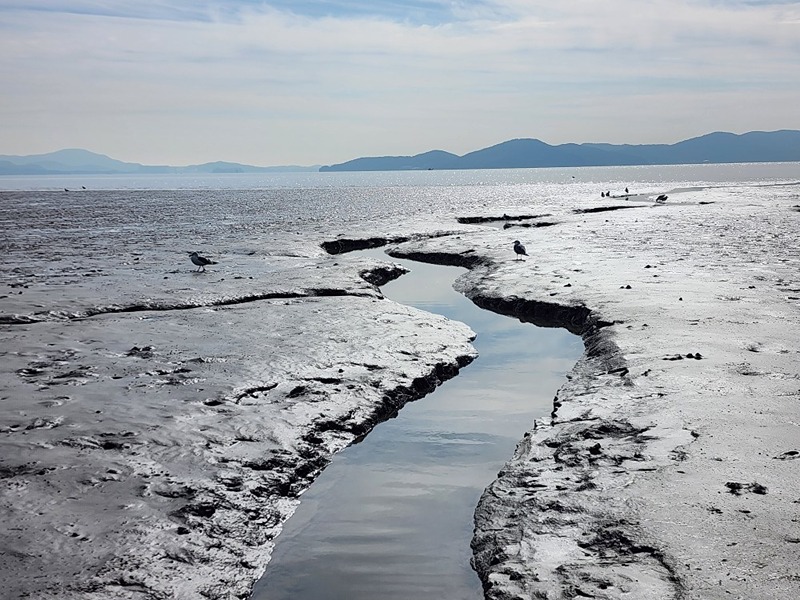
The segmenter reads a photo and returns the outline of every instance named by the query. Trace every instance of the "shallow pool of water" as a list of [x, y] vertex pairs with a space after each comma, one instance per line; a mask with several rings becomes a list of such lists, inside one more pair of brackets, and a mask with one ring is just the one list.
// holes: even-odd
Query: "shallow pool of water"
[[[452, 283], [465, 269], [391, 259], [413, 271], [381, 289], [390, 299], [467, 323], [476, 333], [477, 360], [425, 398], [404, 406], [398, 417], [377, 426], [363, 441], [339, 453], [302, 498], [301, 504], [280, 535], [266, 574], [254, 589], [253, 600], [418, 600], [436, 598], [451, 600], [477, 600], [483, 597], [480, 581], [470, 567], [473, 513], [482, 491], [494, 478], [534, 419], [551, 412], [553, 396], [584, 348], [579, 338], [559, 329], [543, 329], [480, 309], [452, 288]], [[386, 259], [381, 250], [365, 252]]]

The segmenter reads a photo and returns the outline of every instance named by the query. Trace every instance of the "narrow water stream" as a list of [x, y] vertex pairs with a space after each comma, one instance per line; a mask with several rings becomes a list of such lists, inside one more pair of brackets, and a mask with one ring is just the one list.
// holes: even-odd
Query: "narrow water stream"
[[[390, 299], [466, 323], [478, 334], [475, 344], [480, 356], [457, 376], [421, 400], [405, 405], [398, 417], [377, 426], [363, 441], [340, 452], [305, 494], [295, 515], [286, 523], [264, 577], [256, 585], [252, 600], [480, 600], [483, 596], [480, 582], [470, 566], [473, 513], [483, 489], [492, 481], [534, 419], [551, 412], [553, 395], [583, 350], [581, 339], [560, 329], [543, 329], [480, 309], [452, 288], [453, 282], [465, 269], [391, 259], [412, 270], [381, 290]], [[387, 259], [381, 249], [361, 253]]]

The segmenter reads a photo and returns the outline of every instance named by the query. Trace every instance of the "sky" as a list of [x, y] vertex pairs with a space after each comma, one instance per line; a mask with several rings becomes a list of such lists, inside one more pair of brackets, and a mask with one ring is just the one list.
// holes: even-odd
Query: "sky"
[[362, 156], [411, 155], [436, 149], [462, 154], [515, 138], [537, 138], [545, 142], [670, 143], [716, 131], [800, 129], [800, 1], [705, 0], [0, 0], [0, 154], [39, 154], [65, 148], [83, 148], [122, 160], [147, 164], [187, 165], [222, 160], [262, 166], [331, 164]]

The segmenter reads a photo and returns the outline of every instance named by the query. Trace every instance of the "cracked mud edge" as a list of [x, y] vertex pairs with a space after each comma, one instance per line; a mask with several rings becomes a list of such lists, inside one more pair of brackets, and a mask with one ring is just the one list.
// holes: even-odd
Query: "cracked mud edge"
[[[485, 597], [492, 600], [555, 599], [582, 597], [678, 599], [684, 592], [671, 558], [647, 540], [630, 505], [610, 499], [606, 486], [609, 479], [629, 477], [628, 467], [647, 462], [646, 444], [657, 436], [648, 434], [649, 427], [634, 426], [612, 409], [603, 410], [589, 399], [598, 379], [605, 379], [604, 385], [623, 387], [630, 383], [625, 361], [604, 322], [595, 319], [588, 308], [551, 305], [512, 298], [499, 298], [474, 297], [477, 305], [542, 326], [560, 326], [582, 336], [586, 351], [554, 399], [550, 422], [537, 423], [518, 445], [515, 454], [483, 494], [476, 509], [472, 564], [483, 584]], [[568, 418], [561, 418], [559, 409], [570, 404]]]
[[344, 437], [349, 440], [348, 445], [360, 441], [378, 424], [396, 417], [403, 406], [409, 402], [423, 398], [444, 382], [456, 376], [460, 370], [475, 359], [472, 355], [457, 356], [454, 362], [436, 364], [428, 375], [414, 378], [409, 385], [402, 385], [385, 392], [380, 402], [365, 409], [357, 409], [339, 419], [332, 419], [322, 416], [313, 421], [310, 428], [302, 435], [297, 454], [282, 450], [276, 450], [271, 457], [245, 463], [244, 468], [266, 472], [265, 478], [270, 479], [269, 487], [275, 495], [291, 498], [296, 498], [309, 487], [318, 474], [326, 467], [333, 454], [327, 450], [330, 441]]
[[[142, 490], [144, 495], [155, 495], [172, 504], [168, 519], [176, 525], [174, 543], [167, 543], [156, 561], [147, 551], [135, 556], [125, 552], [110, 555], [98, 570], [84, 573], [67, 583], [61, 582], [28, 596], [42, 599], [136, 597], [162, 600], [168, 598], [203, 598], [207, 600], [226, 600], [250, 597], [253, 585], [263, 574], [270, 557], [268, 547], [279, 533], [284, 522], [293, 514], [300, 496], [329, 463], [334, 453], [364, 437], [379, 423], [394, 417], [405, 404], [424, 397], [445, 381], [453, 377], [476, 357], [470, 354], [455, 356], [432, 364], [428, 373], [415, 378], [407, 384], [395, 386], [335, 419], [319, 415], [290, 449], [272, 449], [257, 458], [246, 460], [219, 458], [224, 467], [212, 480], [151, 478]], [[10, 478], [25, 475], [29, 469], [22, 467], [13, 471], [1, 470], [0, 477]], [[249, 388], [240, 393], [258, 393], [263, 388]], [[180, 543], [184, 536], [191, 537], [191, 543]]]
[[[474, 355], [460, 355], [450, 362], [438, 362], [427, 375], [415, 378], [407, 385], [401, 385], [384, 392], [379, 402], [372, 405], [355, 409], [342, 418], [333, 419], [322, 416], [313, 421], [293, 451], [283, 450], [271, 451], [270, 456], [241, 464], [243, 468], [260, 476], [262, 484], [252, 490], [253, 494], [260, 497], [296, 500], [306, 490], [329, 463], [334, 452], [342, 446], [341, 439], [347, 440], [347, 445], [360, 441], [379, 423], [395, 417], [406, 403], [420, 399], [430, 393], [445, 381], [457, 375], [461, 369], [474, 359]], [[191, 502], [174, 514], [175, 518], [185, 518], [200, 513], [213, 516], [216, 506], [195, 502]], [[272, 509], [268, 509], [273, 515], [274, 524], [279, 527], [292, 513], [277, 516]], [[241, 597], [248, 597], [255, 579], [248, 584]], [[207, 598], [216, 598], [213, 590], [207, 590], [203, 595]], [[222, 589], [219, 598], [227, 598], [228, 589]], [[263, 567], [258, 573], [250, 572], [259, 576], [263, 573]], [[251, 513], [250, 520], [258, 522]]]
[[[133, 313], [137, 312], [154, 311], [185, 310], [203, 307], [228, 306], [266, 300], [345, 296], [368, 297], [371, 293], [363, 293], [333, 288], [312, 288], [303, 291], [283, 292], [273, 292], [240, 296], [202, 302], [170, 302], [156, 301], [119, 305], [115, 304], [93, 307], [80, 311], [73, 312], [59, 311], [51, 311], [29, 314], [0, 314], [0, 324], [17, 325], [53, 321], [78, 320], [104, 314]], [[367, 279], [369, 283], [373, 282]]]

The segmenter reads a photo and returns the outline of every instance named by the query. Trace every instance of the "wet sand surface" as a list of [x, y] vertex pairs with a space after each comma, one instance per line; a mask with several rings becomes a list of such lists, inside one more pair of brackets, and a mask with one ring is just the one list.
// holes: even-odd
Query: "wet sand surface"
[[[504, 208], [488, 202], [497, 189], [470, 203], [471, 190], [453, 192], [462, 206], [444, 203], [413, 219], [396, 213], [361, 221], [325, 221], [311, 210], [292, 226], [257, 212], [259, 196], [240, 217], [214, 218], [202, 208], [222, 201], [198, 199], [191, 210], [170, 198], [143, 196], [140, 203], [119, 205], [119, 195], [88, 194], [79, 201], [53, 194], [0, 193], [4, 237], [0, 318], [3, 338], [0, 431], [0, 515], [9, 526], [0, 536], [0, 585], [13, 598], [245, 598], [268, 564], [277, 534], [330, 457], [399, 409], [454, 376], [476, 356], [468, 326], [386, 300], [373, 285], [399, 273], [370, 259], [357, 264], [325, 253], [322, 242], [363, 239], [394, 242], [391, 253], [470, 268], [455, 286], [482, 307], [535, 323], [563, 326], [581, 335], [587, 349], [557, 393], [552, 413], [528, 432], [476, 507], [474, 562], [488, 598], [755, 598], [791, 600], [800, 596], [798, 501], [800, 282], [797, 254], [800, 208], [797, 185], [684, 186], [682, 192], [663, 187], [611, 202], [576, 192], [551, 207], [524, 187], [506, 190]], [[185, 252], [197, 249], [211, 254], [220, 265], [195, 274]], [[497, 218], [511, 229], [454, 221], [456, 216]], [[516, 261], [511, 246], [517, 238], [526, 245], [530, 259]], [[511, 213], [550, 216], [504, 222]]]

